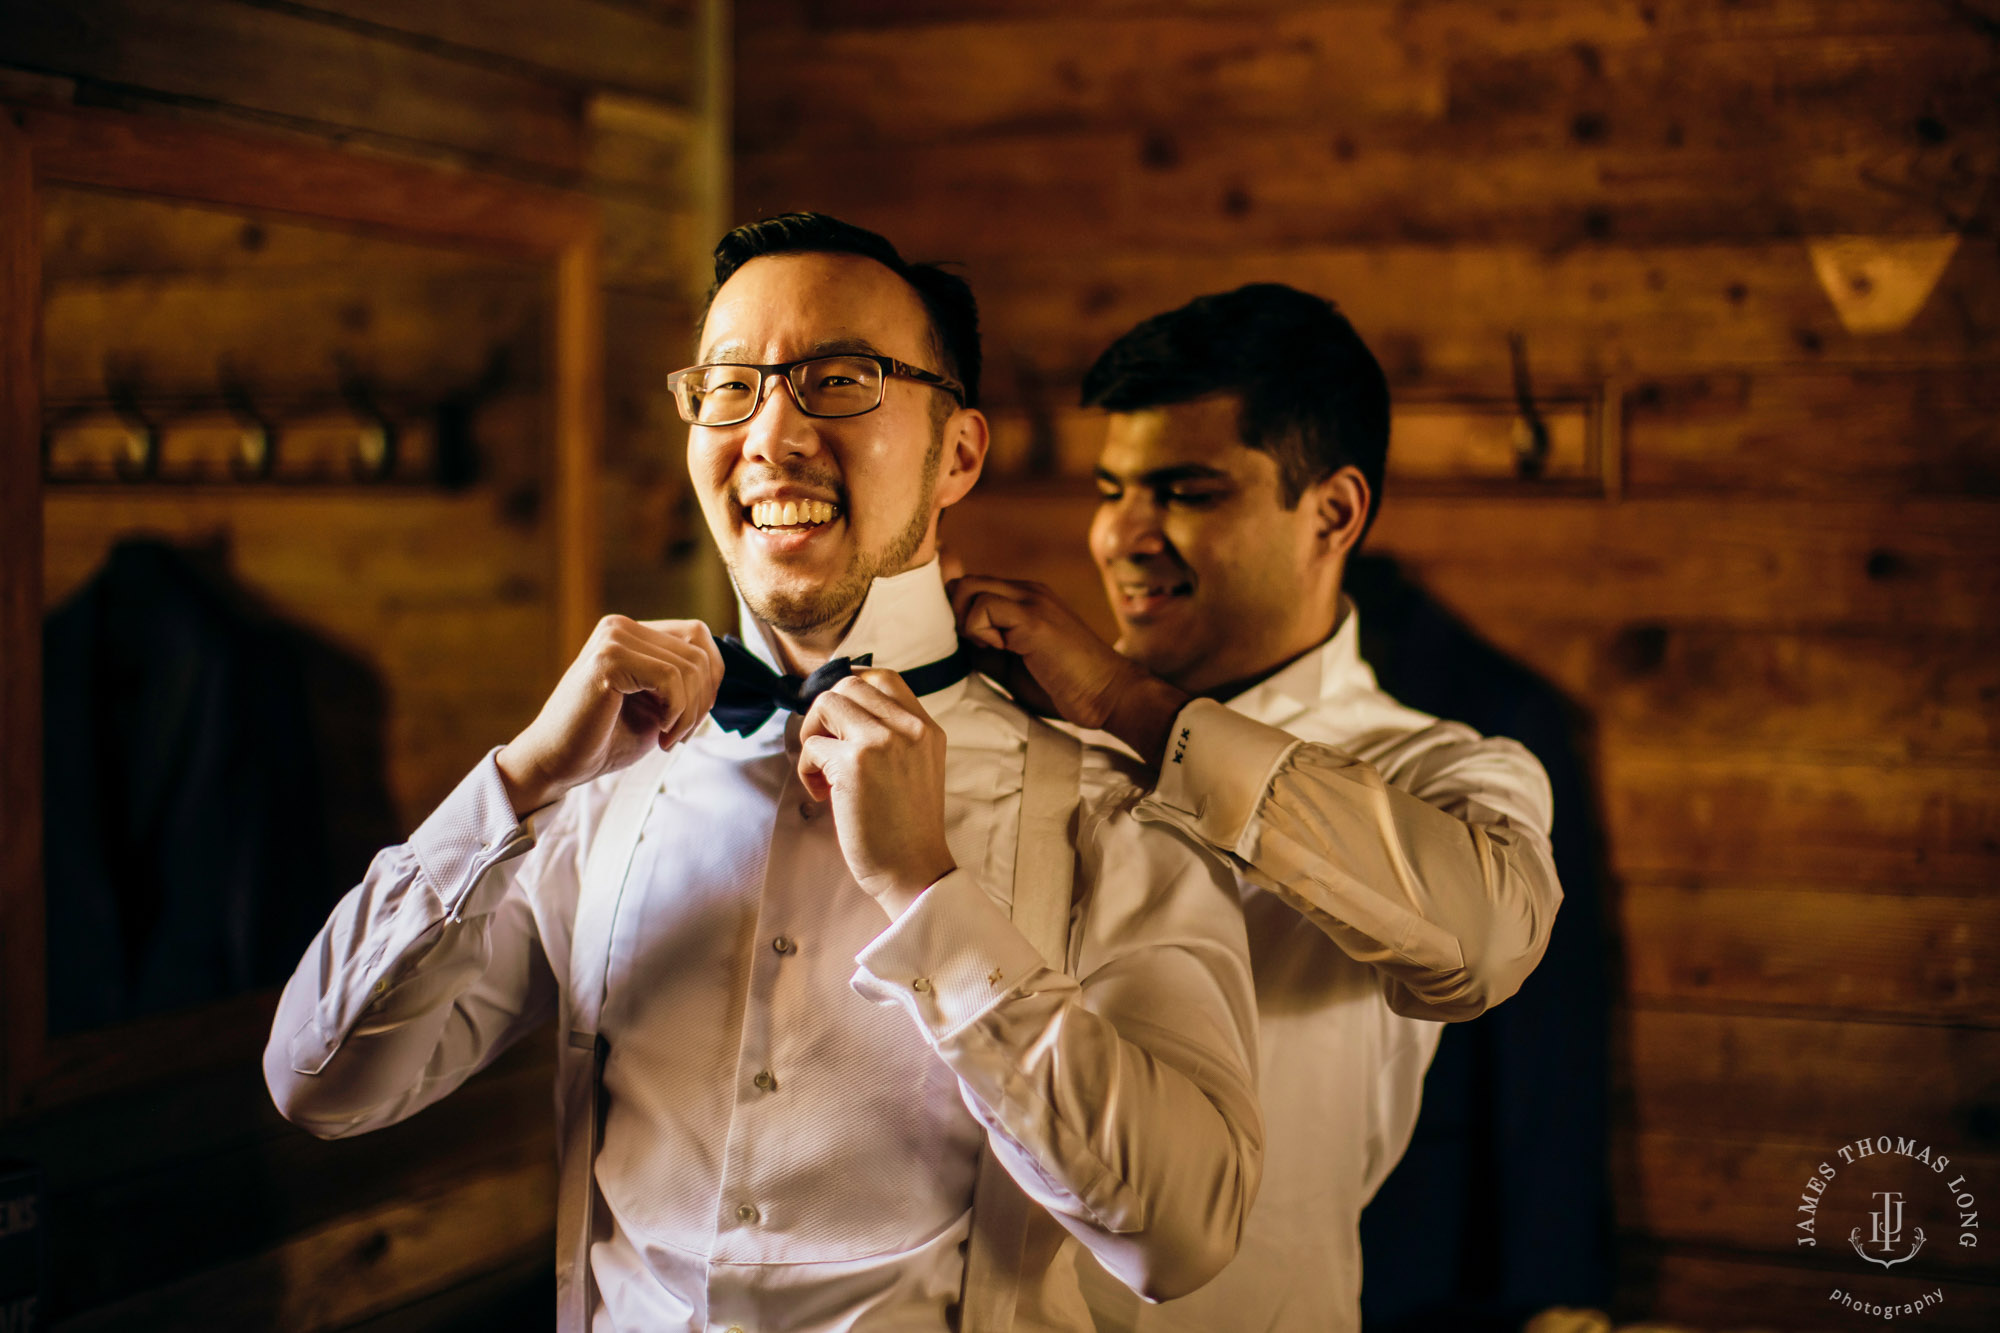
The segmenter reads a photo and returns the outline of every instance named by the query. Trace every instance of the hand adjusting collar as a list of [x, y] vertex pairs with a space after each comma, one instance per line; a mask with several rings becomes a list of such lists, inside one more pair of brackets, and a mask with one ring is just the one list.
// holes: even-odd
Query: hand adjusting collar
[[[806, 677], [776, 672], [732, 635], [723, 636], [718, 645], [726, 668], [712, 713], [719, 726], [744, 736], [760, 728], [780, 706], [803, 715], [817, 697], [859, 668], [872, 665], [872, 654], [831, 659]], [[947, 688], [970, 673], [970, 660], [962, 646], [945, 658], [898, 674], [919, 697]]]

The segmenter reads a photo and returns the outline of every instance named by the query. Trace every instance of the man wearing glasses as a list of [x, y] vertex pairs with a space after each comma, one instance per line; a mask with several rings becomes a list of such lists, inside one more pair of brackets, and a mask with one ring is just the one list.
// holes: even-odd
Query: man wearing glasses
[[1179, 831], [1134, 819], [1131, 771], [1078, 749], [968, 672], [935, 559], [936, 516], [973, 486], [986, 453], [975, 308], [962, 280], [905, 261], [880, 237], [822, 216], [789, 214], [723, 238], [697, 365], [669, 377], [689, 432], [689, 471], [737, 589], [745, 644], [714, 642], [700, 622], [605, 619], [530, 726], [487, 758], [406, 844], [385, 851], [335, 912], [287, 987], [265, 1058], [267, 1081], [286, 1116], [328, 1138], [390, 1124], [437, 1099], [551, 1014], [560, 1038], [559, 1326], [566, 1330], [1088, 1330], [1073, 1266], [1077, 1241], [1131, 1289], [1157, 1300], [1189, 1292], [1228, 1262], [1257, 1184], [1262, 1132], [1252, 1090], [1254, 999], [1241, 911], [1231, 874]]

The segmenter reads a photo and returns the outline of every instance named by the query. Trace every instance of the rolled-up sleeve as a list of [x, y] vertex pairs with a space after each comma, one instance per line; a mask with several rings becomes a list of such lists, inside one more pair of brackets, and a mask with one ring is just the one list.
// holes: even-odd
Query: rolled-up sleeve
[[1562, 896], [1549, 846], [1550, 796], [1546, 776], [1531, 754], [1511, 740], [1465, 736], [1427, 750], [1404, 777], [1410, 789], [1388, 783], [1373, 766], [1333, 746], [1305, 742], [1208, 700], [1196, 700], [1177, 717], [1155, 792], [1140, 809], [1143, 816], [1170, 822], [1236, 859], [1245, 877], [1302, 913], [1352, 957], [1379, 970], [1390, 1007], [1407, 1016], [1440, 1020], [1468, 1019], [1515, 993], [1545, 950]]
[[542, 891], [560, 891], [565, 872], [573, 873], [576, 812], [590, 797], [556, 805], [526, 823], [515, 817], [490, 754], [404, 843], [379, 852], [361, 883], [344, 896], [306, 952], [282, 994], [262, 1064], [273, 1099], [286, 1118], [323, 1137], [341, 1137], [402, 1119], [446, 1094], [551, 1012], [557, 992], [521, 871], [531, 869]]
[[1262, 1126], [1254, 1092], [1255, 1002], [1242, 915], [1231, 869], [1173, 830], [1141, 824], [1131, 813], [1140, 793], [1128, 791], [1085, 810], [1080, 841], [1074, 976], [1045, 965], [1031, 944], [971, 876], [960, 870], [939, 881], [860, 955], [853, 985], [864, 997], [905, 1010], [958, 1079], [965, 1104], [987, 1129], [997, 1158], [1021, 1186], [1130, 1288], [1155, 1301], [1182, 1295], [1206, 1282], [1234, 1256], [1261, 1170]]

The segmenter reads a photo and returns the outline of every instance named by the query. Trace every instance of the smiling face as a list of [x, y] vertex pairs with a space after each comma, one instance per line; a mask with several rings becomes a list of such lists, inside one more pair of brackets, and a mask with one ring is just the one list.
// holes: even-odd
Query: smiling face
[[1169, 406], [1112, 414], [1097, 470], [1100, 498], [1089, 541], [1121, 633], [1118, 649], [1181, 688], [1199, 694], [1265, 674], [1320, 642], [1332, 628], [1343, 554], [1359, 531], [1343, 518], [1352, 505], [1350, 469], [1307, 489], [1297, 506], [1283, 508], [1278, 466], [1270, 455], [1241, 444], [1238, 431], [1239, 396], [1227, 393]]
[[[898, 375], [886, 379], [881, 406], [865, 415], [835, 419], [810, 418], [800, 411], [787, 383], [766, 384], [765, 399], [749, 422], [727, 427], [689, 426], [690, 474], [717, 545], [750, 610], [789, 639], [809, 649], [831, 647], [856, 614], [874, 579], [923, 564], [934, 556], [936, 514], [969, 491], [983, 460], [987, 432], [979, 412], [952, 408], [951, 397]], [[704, 326], [699, 361], [774, 364], [834, 353], [882, 354], [928, 370], [942, 371], [925, 310], [916, 293], [892, 271], [870, 259], [848, 254], [800, 253], [765, 256], [746, 263], [717, 292]]]

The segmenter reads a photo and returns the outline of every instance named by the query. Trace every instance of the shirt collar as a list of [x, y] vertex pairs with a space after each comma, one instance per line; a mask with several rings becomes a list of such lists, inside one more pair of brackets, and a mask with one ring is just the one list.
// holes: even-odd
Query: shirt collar
[[[939, 561], [933, 558], [930, 562], [899, 574], [875, 579], [854, 622], [833, 651], [833, 657], [873, 654], [873, 666], [905, 671], [946, 658], [959, 646], [956, 621], [944, 587]], [[738, 620], [746, 646], [776, 671], [784, 671], [769, 627], [756, 618], [737, 591]]]
[[1359, 690], [1365, 691], [1375, 687], [1374, 673], [1359, 653], [1359, 611], [1343, 593], [1340, 605], [1340, 616], [1334, 632], [1317, 647], [1305, 653], [1272, 676], [1224, 702], [1231, 709], [1264, 724], [1281, 727], [1322, 702]]

